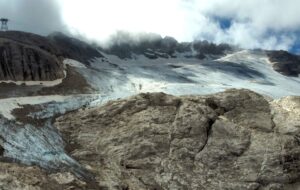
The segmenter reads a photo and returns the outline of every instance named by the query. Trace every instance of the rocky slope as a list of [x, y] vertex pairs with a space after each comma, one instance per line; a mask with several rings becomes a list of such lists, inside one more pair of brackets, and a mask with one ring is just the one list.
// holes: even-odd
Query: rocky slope
[[8, 39], [0, 38], [0, 80], [25, 81], [52, 81], [64, 77], [63, 66], [62, 62], [55, 56], [35, 46], [32, 46], [15, 41]]
[[70, 38], [59, 33], [55, 33], [48, 37], [44, 37], [37, 35], [23, 32], [11, 31], [6, 32], [0, 32], [0, 80], [9, 81], [51, 81], [64, 78], [63, 58], [70, 58], [87, 64], [90, 59], [97, 57], [101, 57], [101, 54], [94, 48], [90, 45], [77, 39]]
[[[231, 89], [221, 93], [204, 96], [187, 96], [177, 97], [161, 93], [150, 93], [142, 94], [125, 99], [108, 102], [104, 106], [79, 110], [57, 118], [54, 125], [62, 135], [65, 142], [65, 151], [85, 168], [92, 177], [86, 178], [74, 168], [55, 168], [56, 163], [63, 163], [58, 157], [50, 161], [52, 169], [47, 172], [37, 167], [30, 167], [7, 163], [1, 163], [0, 188], [5, 189], [132, 189], [192, 189], [271, 190], [295, 190], [300, 188], [300, 97], [288, 97], [277, 100], [271, 100], [251, 91]], [[1, 159], [5, 159], [5, 148], [4, 155]]]
[[[103, 106], [67, 114], [57, 119], [55, 125], [65, 139], [67, 152], [95, 176], [93, 180], [76, 179], [76, 175], [62, 171], [51, 174], [44, 173], [37, 168], [29, 168], [7, 164], [4, 166], [17, 168], [15, 173], [11, 173], [9, 169], [5, 176], [0, 178], [0, 184], [7, 184], [10, 179], [17, 175], [21, 175], [18, 183], [39, 189], [50, 189], [54, 187], [72, 187], [79, 189], [210, 189], [281, 190], [295, 190], [300, 188], [300, 139], [300, 97], [289, 97], [278, 100], [271, 101], [260, 95], [248, 90], [229, 90], [222, 93], [204, 96], [191, 96], [175, 97], [161, 93], [143, 94], [126, 99], [109, 102]], [[33, 177], [36, 173], [42, 176], [43, 181], [35, 183]], [[20, 174], [24, 170], [29, 172]], [[88, 187], [89, 183], [94, 185]]]
[[[200, 96], [200, 94], [210, 94], [232, 88], [247, 88], [274, 98], [300, 94], [300, 79], [296, 77], [288, 77], [299, 62], [292, 62], [293, 67], [286, 76], [274, 71], [265, 51], [252, 51], [248, 50], [236, 51], [225, 45], [216, 45], [205, 42], [181, 43], [170, 37], [141, 41], [137, 43], [118, 42], [107, 49], [98, 48], [82, 41], [57, 33], [44, 37], [21, 32], [0, 32], [0, 80], [31, 81], [25, 84], [0, 82], [0, 189], [154, 189], [256, 189], [260, 190], [283, 189], [300, 189], [300, 172], [299, 167], [300, 97], [293, 96], [274, 101], [248, 90], [232, 90], [212, 95]], [[283, 69], [290, 65], [290, 60], [286, 65], [281, 55], [274, 52]], [[62, 81], [48, 86], [48, 81], [63, 77]], [[150, 93], [138, 94], [142, 92], [163, 92], [167, 93]], [[195, 94], [194, 96], [171, 96]], [[102, 105], [109, 100], [116, 100]], [[32, 79], [37, 81], [33, 86]], [[120, 100], [131, 95], [135, 96]]]

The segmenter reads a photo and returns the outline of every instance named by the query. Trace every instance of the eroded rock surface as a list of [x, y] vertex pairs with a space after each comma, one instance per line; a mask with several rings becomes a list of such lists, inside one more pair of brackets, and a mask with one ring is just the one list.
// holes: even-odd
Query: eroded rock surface
[[0, 80], [10, 81], [52, 81], [56, 79], [61, 79], [65, 77], [62, 60], [65, 58], [70, 58], [88, 64], [90, 60], [96, 57], [103, 57], [94, 46], [74, 38], [72, 38], [60, 33], [55, 33], [47, 37], [46, 37], [24, 32], [14, 31], [0, 32]]
[[8, 39], [0, 38], [0, 80], [25, 81], [52, 81], [58, 79], [64, 78], [64, 71], [62, 62], [54, 55], [35, 46], [32, 46], [15, 41]]
[[227, 90], [229, 91], [208, 96], [195, 96], [175, 97], [161, 93], [143, 94], [126, 99], [109, 102], [104, 106], [68, 114], [58, 119], [55, 124], [66, 140], [68, 153], [87, 169], [93, 172], [100, 188], [113, 189], [236, 189], [251, 190], [300, 189], [300, 177], [299, 104], [299, 97], [284, 99], [270, 103], [262, 96], [247, 90]]
[[35, 166], [30, 167], [26, 166], [23, 166], [15, 164], [4, 163], [0, 163], [0, 189], [3, 190], [51, 190], [74, 189], [91, 189], [87, 183], [77, 179], [73, 174], [67, 172], [61, 173], [56, 173], [50, 174], [46, 172]]
[[272, 62], [274, 70], [284, 75], [289, 76], [298, 77], [300, 73], [300, 57], [296, 55], [290, 54], [289, 52], [283, 51], [268, 51], [267, 54], [269, 56], [269, 60]]

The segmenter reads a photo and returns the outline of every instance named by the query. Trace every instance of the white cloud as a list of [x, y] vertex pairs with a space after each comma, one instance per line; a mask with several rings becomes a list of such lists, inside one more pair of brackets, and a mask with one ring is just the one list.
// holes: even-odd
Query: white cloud
[[205, 28], [197, 27], [198, 24], [203, 27], [202, 23], [194, 23], [193, 29], [197, 34], [198, 37], [204, 39], [208, 37], [215, 42], [225, 42], [239, 45], [243, 47], [250, 48], [277, 49], [289, 49], [295, 42], [297, 38], [294, 33], [300, 28], [300, 20], [298, 14], [298, 9], [300, 6], [300, 1], [296, 0], [234, 0], [187, 0], [186, 3], [190, 5], [191, 10], [190, 12], [194, 17], [217, 18], [229, 19], [232, 23], [231, 27], [226, 30], [223, 30], [215, 19], [212, 19], [205, 23]]
[[[15, 20], [15, 28], [44, 34], [56, 30], [61, 29], [65, 24], [71, 32], [81, 34], [91, 39], [102, 41], [106, 40], [113, 34], [121, 30], [136, 33], [144, 32], [172, 36], [181, 41], [190, 41], [194, 39], [206, 39], [218, 43], [222, 42], [235, 44], [247, 48], [282, 49], [289, 49], [299, 37], [294, 33], [300, 30], [300, 21], [298, 11], [300, 4], [300, 0], [25, 0], [0, 0], [0, 10], [2, 14]], [[219, 22], [216, 18], [229, 19], [232, 24], [228, 29], [222, 29]], [[63, 23], [60, 21], [62, 16]]]
[[147, 32], [158, 33], [162, 35], [171, 35], [184, 40], [186, 36], [187, 27], [185, 21], [185, 13], [180, 6], [180, 0], [153, 0], [149, 1], [135, 0], [77, 0], [78, 1], [70, 0], [62, 0], [63, 14], [63, 18], [65, 21], [74, 32], [78, 32], [86, 35], [91, 38], [95, 38], [99, 40], [105, 40], [110, 35], [119, 30], [124, 30], [130, 32]]
[[[225, 42], [234, 44], [242, 47], [249, 48], [280, 49], [289, 49], [297, 38], [292, 33], [300, 27], [300, 20], [298, 16], [299, 0], [203, 0], [128, 0], [124, 1], [120, 0], [62, 0], [63, 13], [64, 19], [70, 28], [93, 39], [102, 40], [108, 39], [109, 36], [119, 30], [123, 30], [136, 33], [141, 32], [150, 32], [173, 36], [180, 41], [189, 41], [195, 38], [211, 40], [218, 43]], [[223, 18], [232, 20], [232, 24], [230, 28], [223, 30], [218, 21], [214, 18]]]

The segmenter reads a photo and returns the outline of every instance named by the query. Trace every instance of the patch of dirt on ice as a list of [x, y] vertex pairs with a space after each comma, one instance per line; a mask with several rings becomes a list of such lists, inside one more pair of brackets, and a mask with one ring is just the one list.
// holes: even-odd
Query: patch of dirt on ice
[[45, 87], [41, 89], [41, 90], [37, 92], [37, 95], [45, 95], [58, 94], [62, 95], [73, 94], [86, 94], [91, 93], [95, 91], [88, 83], [84, 77], [76, 71], [76, 69], [72, 67], [67, 65], [66, 67], [67, 73], [67, 75], [65, 79], [63, 79], [62, 83], [56, 86], [50, 87]]

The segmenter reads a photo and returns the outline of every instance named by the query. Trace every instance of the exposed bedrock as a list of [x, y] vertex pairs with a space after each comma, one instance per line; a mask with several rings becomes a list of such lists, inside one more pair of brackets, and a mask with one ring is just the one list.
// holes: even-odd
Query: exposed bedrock
[[300, 74], [300, 57], [296, 55], [290, 54], [289, 52], [283, 51], [268, 51], [267, 54], [269, 57], [269, 59], [273, 65], [274, 70], [284, 75], [289, 76], [298, 77]]
[[0, 32], [0, 80], [10, 81], [51, 81], [63, 78], [64, 76], [64, 69], [62, 61], [65, 58], [73, 59], [81, 62], [88, 65], [90, 60], [96, 57], [102, 57], [102, 55], [91, 45], [77, 39], [69, 37], [60, 33], [55, 33], [47, 37], [37, 35], [24, 32], [12, 31]]
[[56, 119], [53, 128], [49, 120], [44, 126], [21, 125], [13, 123], [1, 117], [0, 136], [0, 157], [2, 161], [16, 161], [24, 164], [41, 166], [36, 167], [6, 163], [1, 163], [0, 188], [5, 189], [138, 189], [193, 189], [272, 190], [292, 190], [300, 188], [300, 97], [287, 97], [279, 100], [267, 101], [265, 97], [248, 90], [238, 90], [232, 89], [224, 92], [205, 96], [187, 96], [177, 97], [160, 93], [152, 93], [142, 94], [125, 99], [112, 101], [100, 107], [88, 108], [66, 114]]
[[25, 81], [50, 81], [64, 77], [64, 71], [62, 62], [55, 56], [43, 50], [36, 47], [27, 45], [14, 41], [6, 39], [0, 38], [0, 80]]
[[104, 106], [68, 114], [57, 119], [56, 126], [63, 136], [67, 143], [67, 149], [70, 155], [95, 174], [100, 187], [110, 189], [241, 189], [251, 190], [294, 189], [300, 188], [300, 151], [299, 130], [300, 106], [299, 97], [291, 97], [269, 103], [263, 96], [247, 90], [229, 90], [225, 92], [207, 96], [193, 96], [175, 97], [161, 93], [143, 94], [126, 99], [109, 102]]
[[240, 190], [296, 190], [300, 188], [300, 97], [288, 97], [278, 100], [271, 101], [260, 95], [248, 90], [238, 90], [232, 89], [218, 94], [203, 96], [187, 96], [177, 97], [161, 93], [152, 93], [142, 94], [125, 99], [108, 102], [103, 106], [83, 109], [63, 115], [54, 121], [54, 129], [50, 124], [38, 127], [27, 125], [23, 128], [3, 120], [0, 128], [1, 136], [0, 140], [2, 159], [11, 158], [28, 165], [34, 164], [43, 168], [18, 165], [10, 163], [0, 163], [2, 172], [0, 176], [0, 187], [6, 189], [138, 189], [184, 189], [217, 190], [221, 189]]

